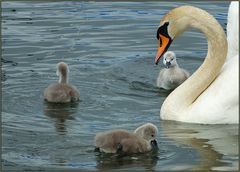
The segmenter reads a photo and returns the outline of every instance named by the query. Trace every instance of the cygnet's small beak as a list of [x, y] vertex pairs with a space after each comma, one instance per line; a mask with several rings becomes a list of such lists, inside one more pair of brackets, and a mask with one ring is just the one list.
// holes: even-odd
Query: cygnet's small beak
[[171, 66], [171, 62], [167, 61], [169, 62], [166, 62], [166, 68], [169, 68]]
[[153, 150], [156, 149], [158, 149], [158, 145], [156, 140], [154, 139], [155, 140], [151, 140], [151, 142], [150, 142]]

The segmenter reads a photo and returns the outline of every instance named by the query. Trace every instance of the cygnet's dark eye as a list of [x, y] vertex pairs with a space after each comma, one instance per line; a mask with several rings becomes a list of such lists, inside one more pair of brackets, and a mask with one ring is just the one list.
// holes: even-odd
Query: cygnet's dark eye
[[154, 135], [150, 135], [153, 137], [154, 137]]

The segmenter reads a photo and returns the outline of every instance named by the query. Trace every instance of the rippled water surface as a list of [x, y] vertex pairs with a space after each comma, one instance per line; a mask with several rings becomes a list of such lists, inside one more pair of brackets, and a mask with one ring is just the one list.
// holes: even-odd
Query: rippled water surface
[[[81, 2], [34, 2], [29, 1], [25, 2], [2, 2], [2, 25], [2, 96], [3, 100], [2, 119], [2, 164], [4, 170], [76, 169], [87, 170], [112, 169], [125, 170], [151, 170], [155, 171], [168, 170], [238, 170], [238, 125], [200, 125], [163, 121], [159, 117], [159, 110], [163, 101], [170, 92], [157, 89], [155, 85], [156, 78], [162, 65], [154, 66], [154, 58], [157, 46], [156, 33], [160, 19], [169, 10], [180, 5], [193, 5], [209, 11], [221, 24], [225, 28], [227, 13], [229, 2], [96, 2], [91, 1]], [[158, 137], [159, 151], [155, 153], [118, 157], [111, 155], [100, 155], [94, 151], [94, 137], [96, 133], [114, 128], [124, 128], [131, 130], [146, 122], [151, 122], [158, 126], [159, 132]], [[69, 81], [80, 90], [81, 100], [78, 104], [59, 105], [47, 104], [43, 99], [42, 92], [47, 85], [58, 80], [56, 73], [56, 64], [61, 61], [68, 63], [70, 68], [70, 76]], [[173, 43], [170, 49], [176, 52], [179, 65], [193, 73], [202, 62], [207, 50], [207, 43], [203, 34], [190, 30], [184, 34]]]

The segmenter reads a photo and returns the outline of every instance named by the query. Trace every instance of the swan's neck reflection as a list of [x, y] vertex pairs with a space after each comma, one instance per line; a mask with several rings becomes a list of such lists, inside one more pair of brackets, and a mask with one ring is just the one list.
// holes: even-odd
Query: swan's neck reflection
[[[237, 125], [201, 125], [182, 123], [170, 121], [161, 121], [160, 126], [162, 129], [163, 135], [169, 138], [174, 140], [177, 144], [181, 144], [186, 145], [191, 147], [197, 151], [199, 155], [199, 163], [191, 168], [193, 170], [207, 170], [220, 169], [225, 170], [227, 165], [226, 160], [224, 163], [224, 155], [233, 156], [238, 156], [238, 129]], [[232, 167], [235, 168], [237, 167]]]

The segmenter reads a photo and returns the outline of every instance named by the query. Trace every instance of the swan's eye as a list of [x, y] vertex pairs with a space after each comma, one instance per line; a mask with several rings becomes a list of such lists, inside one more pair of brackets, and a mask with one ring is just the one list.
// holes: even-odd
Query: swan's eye
[[169, 37], [168, 33], [167, 28], [169, 24], [169, 22], [165, 22], [163, 25], [158, 28], [156, 36], [159, 41], [160, 37], [159, 34], [160, 36], [160, 34], [165, 36], [168, 37]]
[[153, 137], [154, 137], [154, 135], [150, 135]]

